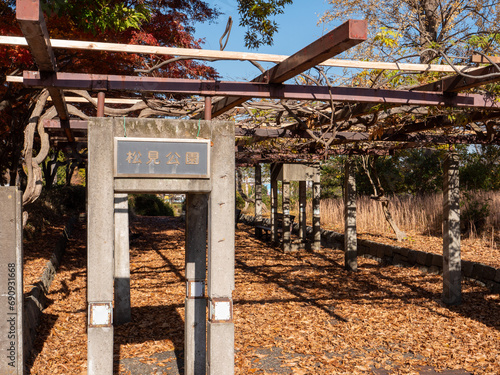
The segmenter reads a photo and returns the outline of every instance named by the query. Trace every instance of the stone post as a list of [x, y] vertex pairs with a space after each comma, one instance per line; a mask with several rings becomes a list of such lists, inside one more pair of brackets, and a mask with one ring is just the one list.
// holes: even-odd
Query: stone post
[[299, 222], [298, 220], [299, 226], [299, 237], [302, 243], [305, 243], [307, 239], [307, 219], [306, 212], [307, 200], [307, 196], [306, 181], [299, 181]]
[[0, 187], [0, 203], [2, 210], [0, 217], [0, 354], [0, 374], [11, 375], [24, 375], [23, 330], [23, 251], [22, 242], [23, 238], [22, 199], [22, 192], [13, 186], [11, 187]]
[[283, 252], [291, 252], [291, 244], [290, 221], [290, 181], [283, 180], [282, 185], [282, 201], [283, 221], [282, 226], [283, 224], [282, 232], [283, 230]]
[[348, 159], [345, 164], [344, 189], [344, 219], [345, 223], [344, 238], [345, 264], [345, 269], [349, 271], [357, 271], [357, 242], [356, 219], [356, 189], [354, 165], [351, 159]]
[[114, 321], [115, 325], [119, 325], [127, 323], [131, 321], [130, 279], [129, 233], [128, 194], [115, 194], [114, 200], [115, 204], [115, 210], [114, 214], [115, 224], [115, 242], [114, 297], [115, 301], [114, 308]]
[[460, 196], [459, 187], [459, 169], [458, 156], [454, 153], [450, 153], [445, 161], [444, 170], [443, 195], [443, 297], [442, 295], [443, 302], [449, 305], [457, 305], [461, 303], [461, 257], [460, 234], [460, 213], [459, 200]]
[[255, 224], [256, 228], [255, 229], [255, 234], [256, 238], [262, 238], [262, 229], [256, 226], [262, 226], [262, 180], [261, 165], [256, 163], [255, 168]]
[[278, 184], [276, 179], [271, 176], [271, 243], [278, 243], [277, 218], [278, 195]]
[[212, 188], [209, 201], [208, 278], [208, 290], [209, 319], [207, 329], [207, 371], [209, 375], [234, 375], [234, 330], [232, 292], [234, 288], [234, 262], [235, 218], [234, 212], [235, 202], [235, 181], [234, 176], [235, 166], [234, 143], [234, 123], [221, 123], [225, 124], [213, 129], [212, 136], [218, 146], [212, 150], [211, 160]]
[[316, 167], [314, 178], [313, 187], [313, 198], [312, 202], [313, 208], [313, 239], [312, 250], [316, 251], [321, 249], [321, 242], [320, 211], [320, 191], [321, 193], [320, 184], [320, 172], [319, 167]]
[[114, 268], [114, 198], [113, 175], [113, 136], [112, 129], [104, 122], [89, 122], [88, 135], [89, 139], [88, 162], [88, 192], [87, 215], [88, 224], [87, 283], [88, 319], [87, 339], [88, 361], [88, 375], [111, 375], [113, 371], [113, 336], [112, 315]]
[[184, 375], [204, 375], [206, 372], [206, 305], [205, 290], [206, 268], [207, 226], [208, 204], [208, 196], [205, 194], [191, 194], [187, 194], [186, 211], [186, 240], [185, 263], [186, 289], [185, 312], [185, 326]]

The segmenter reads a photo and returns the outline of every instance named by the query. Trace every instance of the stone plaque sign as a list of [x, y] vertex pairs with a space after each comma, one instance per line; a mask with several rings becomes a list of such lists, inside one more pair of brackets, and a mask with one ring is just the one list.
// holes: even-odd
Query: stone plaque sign
[[210, 178], [210, 140], [202, 139], [166, 139], [115, 137], [115, 177], [130, 177], [134, 178], [138, 177], [165, 178]]
[[22, 329], [22, 271], [22, 224], [20, 194], [16, 187], [0, 187], [0, 203], [2, 207], [2, 215], [0, 215], [0, 374], [5, 375], [15, 374], [19, 375], [23, 374], [23, 355], [22, 350], [23, 346]]

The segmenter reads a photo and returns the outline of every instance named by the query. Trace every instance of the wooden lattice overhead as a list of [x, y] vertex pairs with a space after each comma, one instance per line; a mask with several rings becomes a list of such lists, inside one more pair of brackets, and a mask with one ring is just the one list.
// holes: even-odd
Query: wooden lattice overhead
[[[278, 64], [249, 82], [227, 82], [204, 80], [159, 78], [144, 75], [121, 76], [59, 72], [38, 1], [18, 0], [17, 16], [28, 45], [39, 68], [38, 72], [24, 71], [22, 77], [8, 77], [8, 80], [22, 82], [28, 87], [49, 89], [59, 121], [46, 121], [45, 127], [51, 132], [53, 142], [86, 141], [86, 119], [98, 105], [94, 92], [106, 92], [106, 103], [103, 110], [105, 116], [122, 116], [233, 119], [236, 123], [237, 159], [242, 163], [277, 161], [317, 160], [336, 154], [388, 154], [397, 149], [423, 147], [439, 144], [500, 144], [498, 132], [500, 113], [500, 101], [484, 87], [500, 80], [500, 72], [495, 64], [477, 67], [484, 59], [475, 58], [470, 66], [458, 66], [364, 62], [348, 62], [347, 67], [430, 71], [453, 74], [436, 81], [402, 89], [333, 86], [321, 70], [316, 78], [304, 73], [320, 64], [342, 66], [342, 61], [330, 59], [367, 39], [366, 21], [350, 20], [290, 57], [229, 52], [178, 49], [172, 48], [162, 52], [163, 47], [121, 46], [123, 52], [164, 53], [186, 59], [202, 58], [274, 61]], [[118, 50], [116, 45], [57, 40], [57, 48]], [[300, 85], [287, 83], [301, 73], [305, 77]], [[22, 44], [21, 38], [11, 38], [1, 43]], [[90, 103], [91, 111], [81, 103], [75, 106], [66, 104], [74, 101]], [[205, 101], [203, 97], [212, 97], [211, 103]], [[65, 131], [64, 138], [60, 135], [61, 129]], [[210, 108], [204, 110], [207, 102]]]

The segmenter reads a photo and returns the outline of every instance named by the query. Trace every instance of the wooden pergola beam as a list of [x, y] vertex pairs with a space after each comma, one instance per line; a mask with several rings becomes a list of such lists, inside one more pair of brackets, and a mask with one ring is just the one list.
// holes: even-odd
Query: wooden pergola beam
[[[148, 54], [167, 56], [176, 56], [185, 58], [198, 59], [232, 60], [237, 61], [255, 61], [280, 63], [290, 56], [282, 55], [244, 52], [211, 50], [142, 45], [136, 45], [115, 43], [54, 39], [49, 39], [53, 49], [67, 49], [91, 51], [101, 51], [121, 53]], [[320, 63], [319, 66], [361, 69], [377, 69], [403, 71], [426, 72], [447, 72], [452, 73], [456, 71], [449, 65], [405, 63], [395, 62], [367, 61], [340, 59], [329, 59]], [[0, 36], [0, 45], [5, 45], [28, 46], [25, 37], [8, 36]], [[465, 71], [471, 67], [464, 65], [458, 65], [454, 67], [461, 71]]]
[[[41, 76], [53, 76], [57, 71], [57, 67], [55, 57], [51, 46], [48, 32], [40, 4], [40, 0], [17, 0], [16, 5], [16, 18], [21, 29], [26, 39], [33, 58], [39, 69]], [[55, 88], [49, 87], [48, 90], [59, 117], [65, 129], [66, 136], [70, 142], [74, 140], [71, 130], [67, 125], [70, 117], [64, 98], [62, 90]]]
[[[364, 20], [348, 20], [343, 24], [286, 59], [251, 81], [256, 83], [263, 82], [273, 84], [280, 84], [334, 56], [343, 52], [367, 39], [367, 22]], [[215, 101], [212, 105], [212, 116], [216, 117], [233, 108], [247, 101], [250, 97], [226, 97]], [[195, 118], [202, 116], [199, 113]]]

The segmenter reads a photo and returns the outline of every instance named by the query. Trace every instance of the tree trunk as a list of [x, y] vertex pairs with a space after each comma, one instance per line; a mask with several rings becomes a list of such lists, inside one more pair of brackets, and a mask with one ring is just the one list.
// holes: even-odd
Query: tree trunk
[[363, 169], [369, 180], [374, 192], [374, 194], [372, 198], [380, 202], [386, 219], [389, 224], [396, 235], [398, 243], [406, 238], [406, 233], [400, 230], [396, 224], [392, 216], [388, 206], [389, 202], [388, 198], [386, 196], [377, 173], [375, 164], [377, 156], [373, 157], [367, 156], [362, 156], [362, 163]]

